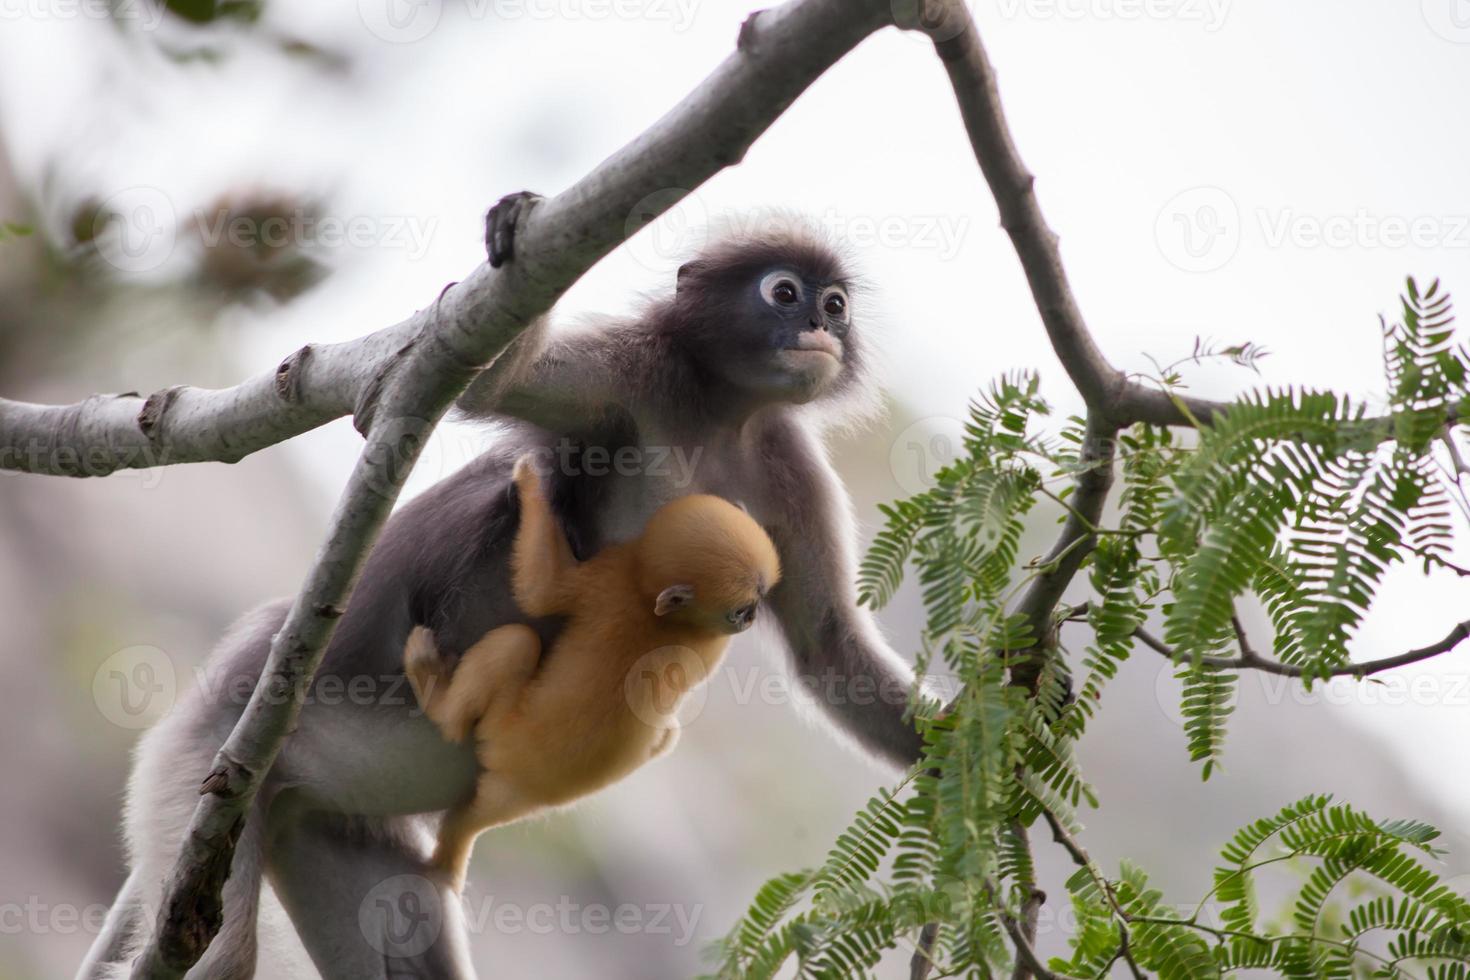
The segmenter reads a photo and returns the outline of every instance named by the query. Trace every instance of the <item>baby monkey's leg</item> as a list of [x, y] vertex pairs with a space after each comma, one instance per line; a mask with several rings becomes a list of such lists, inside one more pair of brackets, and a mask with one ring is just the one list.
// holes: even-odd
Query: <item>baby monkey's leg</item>
[[535, 672], [541, 653], [539, 636], [526, 625], [514, 624], [491, 630], [467, 651], [451, 676], [434, 642], [431, 630], [417, 626], [411, 633], [405, 648], [405, 672], [427, 715], [450, 741], [461, 742], [468, 738], [484, 717], [492, 727], [516, 701], [525, 684]]
[[431, 866], [444, 875], [455, 892], [462, 893], [475, 840], [480, 833], [489, 828], [514, 821], [539, 809], [536, 803], [519, 792], [511, 781], [495, 773], [487, 772], [481, 775], [473, 801], [450, 810], [440, 828], [438, 840]]
[[573, 601], [572, 576], [578, 564], [563, 531], [548, 502], [531, 454], [517, 460], [513, 474], [518, 491], [520, 515], [512, 556], [513, 589], [517, 604], [530, 616], [545, 616], [570, 612]]

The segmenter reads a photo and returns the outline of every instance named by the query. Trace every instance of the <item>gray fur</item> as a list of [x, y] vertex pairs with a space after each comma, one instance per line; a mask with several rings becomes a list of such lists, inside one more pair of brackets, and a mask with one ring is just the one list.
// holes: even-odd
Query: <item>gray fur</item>
[[[813, 237], [799, 235], [721, 243], [681, 270], [677, 292], [633, 319], [557, 340], [539, 323], [471, 387], [461, 407], [508, 424], [492, 450], [396, 512], [374, 549], [329, 647], [296, 730], [269, 776], [240, 845], [226, 892], [226, 926], [191, 979], [249, 977], [255, 960], [255, 918], [262, 872], [268, 875], [317, 968], [328, 978], [472, 978], [461, 914], [453, 895], [424, 879], [429, 841], [424, 818], [472, 796], [477, 767], [471, 747], [447, 744], [419, 710], [401, 672], [404, 643], [413, 625], [429, 625], [442, 651], [455, 658], [494, 626], [526, 621], [511, 599], [507, 567], [519, 509], [509, 478], [513, 460], [526, 451], [540, 452], [557, 512], [580, 558], [637, 534], [654, 510], [671, 498], [693, 492], [717, 494], [742, 506], [770, 533], [783, 561], [783, 579], [767, 600], [799, 675], [812, 681], [819, 705], [869, 753], [904, 768], [918, 758], [922, 742], [905, 715], [912, 671], [884, 642], [853, 591], [855, 538], [847, 498], [825, 454], [818, 432], [845, 405], [864, 404], [863, 337], [851, 323], [823, 319], [821, 289], [850, 282], [839, 259]], [[127, 830], [132, 872], [119, 904], [154, 903], [195, 803], [197, 783], [242, 710], [287, 607], [279, 602], [248, 616], [212, 657], [205, 683], [141, 742], [129, 795]], [[425, 949], [361, 926], [362, 908], [426, 907], [436, 897], [442, 926]], [[816, 373], [783, 367], [799, 333], [838, 337], [842, 357]], [[806, 307], [777, 310], [754, 290], [762, 275], [789, 267], [814, 298]], [[107, 958], [140, 917], [123, 911], [95, 947], [82, 976], [103, 976], [92, 961]], [[326, 696], [355, 682], [377, 693], [367, 702]], [[530, 623], [549, 641], [557, 623]], [[639, 462], [632, 472], [612, 464], [620, 455]], [[658, 463], [676, 457], [696, 462], [682, 469]]]

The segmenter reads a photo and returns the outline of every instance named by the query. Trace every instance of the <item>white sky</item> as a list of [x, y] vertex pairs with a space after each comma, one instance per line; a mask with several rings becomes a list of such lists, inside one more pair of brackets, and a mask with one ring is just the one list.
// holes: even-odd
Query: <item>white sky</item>
[[[1470, 297], [1470, 136], [1458, 107], [1470, 87], [1470, 1], [990, 0], [975, 5], [1018, 142], [1062, 247], [1082, 309], [1108, 355], [1132, 370], [1187, 354], [1196, 335], [1265, 344], [1264, 383], [1333, 386], [1375, 398], [1381, 394], [1377, 313], [1393, 314], [1404, 276], [1438, 277]], [[262, 369], [301, 343], [351, 338], [409, 314], [480, 261], [480, 215], [498, 195], [525, 187], [554, 194], [661, 115], [730, 51], [748, 5], [703, 0], [621, 0], [621, 19], [574, 0], [481, 0], [466, 7], [394, 0], [272, 4], [269, 24], [352, 57], [345, 81], [248, 47], [221, 65], [180, 68], [70, 7], [33, 0], [0, 0], [0, 125], [28, 185], [52, 172], [59, 201], [92, 190], [129, 202], [157, 186], [180, 216], [237, 186], [301, 188], [329, 195], [331, 215], [368, 220], [380, 244], [336, 251], [340, 272], [282, 313], [240, 313], [240, 362]], [[922, 40], [889, 31], [869, 41], [815, 85], [738, 166], [709, 182], [686, 210], [695, 220], [772, 205], [796, 208], [854, 232], [883, 227], [891, 241], [856, 244], [878, 294], [899, 432], [916, 418], [958, 415], [977, 388], [1006, 368], [1039, 367], [1061, 415], [1075, 407], [968, 148], [940, 66]], [[1428, 666], [1407, 707], [1359, 696], [1337, 709], [1397, 747], [1406, 767], [1460, 812], [1470, 811], [1463, 746], [1470, 731], [1470, 673], [1464, 652]], [[1361, 638], [1364, 654], [1382, 655], [1436, 639], [1470, 607], [1466, 584], [1408, 579], [1393, 583]], [[564, 311], [619, 309], [635, 292], [667, 284], [676, 261], [642, 237], [595, 268], [564, 302]], [[344, 421], [295, 443], [330, 498], [360, 445]], [[459, 464], [479, 445], [473, 434], [447, 430], [413, 478], [416, 491]], [[386, 24], [387, 3], [412, 28], [440, 18], [416, 43], [386, 44], [364, 26]], [[1200, 393], [1223, 396], [1256, 380], [1244, 372], [1211, 369], [1197, 378]], [[1412, 229], [1423, 247], [1395, 241]]]

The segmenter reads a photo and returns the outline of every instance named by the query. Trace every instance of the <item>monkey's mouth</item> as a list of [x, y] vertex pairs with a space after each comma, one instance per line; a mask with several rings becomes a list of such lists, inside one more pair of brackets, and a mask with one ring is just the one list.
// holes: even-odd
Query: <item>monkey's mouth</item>
[[809, 355], [824, 355], [840, 363], [842, 356], [842, 350], [838, 341], [829, 334], [825, 333], [810, 332], [799, 335], [794, 345], [785, 349], [786, 354], [795, 356], [800, 360], [807, 360]]
[[815, 331], [798, 336], [796, 343], [780, 352], [795, 364], [820, 364], [824, 369], [842, 363], [842, 347], [831, 334], [819, 334]]

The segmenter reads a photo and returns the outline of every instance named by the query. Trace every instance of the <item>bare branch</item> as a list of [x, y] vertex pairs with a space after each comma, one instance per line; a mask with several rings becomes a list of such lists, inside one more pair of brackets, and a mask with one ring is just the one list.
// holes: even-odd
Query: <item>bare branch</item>
[[[1217, 657], [1200, 657], [1199, 662], [1204, 666], [1225, 670], [1243, 670], [1250, 669], [1281, 676], [1299, 678], [1310, 674], [1315, 678], [1350, 676], [1358, 679], [1432, 658], [1449, 652], [1470, 637], [1470, 619], [1459, 623], [1442, 639], [1428, 646], [1393, 656], [1355, 664], [1348, 664], [1333, 668], [1324, 673], [1267, 659], [1255, 652], [1245, 639], [1244, 631], [1236, 620], [1237, 633], [1240, 638], [1242, 654], [1239, 658]], [[1147, 647], [1176, 662], [1186, 659], [1171, 647], [1140, 626], [1133, 634]]]
[[[379, 356], [358, 355], [374, 369], [366, 375], [343, 373], [331, 398], [314, 396], [312, 413], [297, 418], [276, 405], [264, 406], [261, 380], [187, 401], [175, 390], [129, 421], [132, 404], [94, 400], [73, 412], [6, 411], [5, 439], [41, 438], [50, 447], [95, 445], [132, 449], [139, 428], [161, 454], [172, 448], [199, 453], [212, 442], [204, 430], [225, 425], [232, 399], [242, 398], [265, 439], [311, 419], [325, 421], [353, 395], [353, 410], [368, 439], [332, 519], [330, 534], [273, 644], [265, 667], [242, 717], [217, 755], [169, 880], [153, 938], [132, 968], [135, 980], [182, 977], [211, 942], [220, 925], [220, 891], [250, 805], [300, 711], [302, 701], [363, 563], [430, 431], [480, 366], [491, 360], [599, 258], [713, 174], [740, 160], [754, 139], [823, 71], [889, 17], [888, 3], [877, 0], [800, 0], [746, 22], [736, 53], [666, 117], [563, 194], [539, 204], [518, 229], [515, 260], [498, 271], [484, 265], [415, 318], [356, 343], [379, 348]], [[291, 379], [277, 387], [273, 376], [271, 396], [290, 406], [286, 391], [301, 399], [308, 387]], [[190, 412], [174, 417], [179, 404], [192, 404]]]

